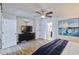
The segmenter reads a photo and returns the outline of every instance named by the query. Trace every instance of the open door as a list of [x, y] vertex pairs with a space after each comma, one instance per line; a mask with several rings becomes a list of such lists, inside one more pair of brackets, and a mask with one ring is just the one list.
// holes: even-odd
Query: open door
[[47, 38], [48, 40], [52, 40], [52, 23], [50, 22], [51, 23], [47, 23]]

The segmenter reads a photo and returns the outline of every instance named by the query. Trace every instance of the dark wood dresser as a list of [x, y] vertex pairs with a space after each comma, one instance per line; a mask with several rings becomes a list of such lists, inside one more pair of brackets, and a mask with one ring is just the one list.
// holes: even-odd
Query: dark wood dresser
[[28, 41], [34, 39], [35, 39], [35, 33], [21, 33], [23, 34], [19, 34], [18, 43], [20, 43], [25, 40]]

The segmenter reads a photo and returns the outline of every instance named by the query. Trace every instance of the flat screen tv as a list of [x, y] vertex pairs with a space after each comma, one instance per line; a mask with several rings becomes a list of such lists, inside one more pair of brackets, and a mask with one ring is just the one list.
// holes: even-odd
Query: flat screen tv
[[32, 32], [32, 26], [26, 26], [26, 32]]

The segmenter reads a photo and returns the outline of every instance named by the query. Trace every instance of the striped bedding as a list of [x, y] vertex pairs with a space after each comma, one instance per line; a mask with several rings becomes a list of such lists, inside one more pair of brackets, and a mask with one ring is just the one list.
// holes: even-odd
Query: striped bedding
[[56, 40], [50, 42], [46, 44], [41, 47], [36, 51], [31, 55], [60, 55], [64, 49], [68, 42], [67, 40], [56, 39]]

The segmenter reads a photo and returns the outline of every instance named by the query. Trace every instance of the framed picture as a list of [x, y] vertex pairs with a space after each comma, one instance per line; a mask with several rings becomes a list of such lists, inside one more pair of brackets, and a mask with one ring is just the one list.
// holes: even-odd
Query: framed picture
[[70, 19], [58, 21], [58, 31], [59, 35], [74, 36], [78, 36], [79, 38], [79, 18], [73, 18], [75, 19]]

